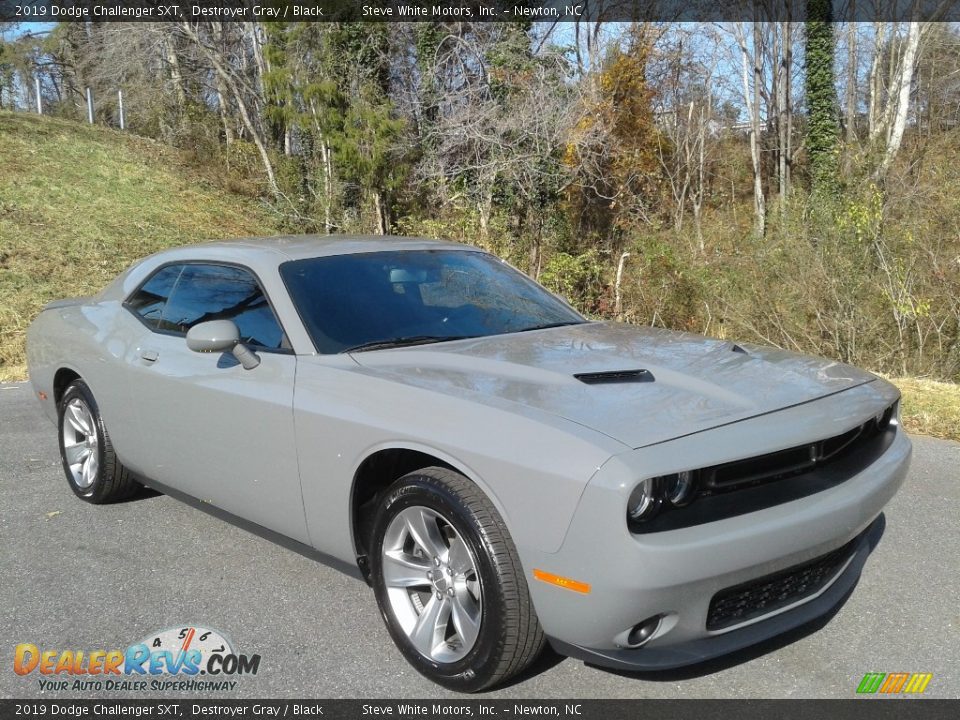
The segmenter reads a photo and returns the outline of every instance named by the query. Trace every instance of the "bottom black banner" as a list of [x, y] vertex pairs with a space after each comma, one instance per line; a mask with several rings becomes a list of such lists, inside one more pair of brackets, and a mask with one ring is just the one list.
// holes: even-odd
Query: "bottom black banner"
[[522, 717], [548, 717], [593, 720], [629, 718], [654, 718], [658, 720], [700, 720], [722, 718], [777, 720], [836, 718], [859, 720], [894, 720], [960, 718], [960, 700], [873, 697], [847, 700], [579, 700], [546, 701], [528, 700], [238, 700], [211, 701], [207, 700], [0, 700], [0, 718], [182, 718], [186, 720], [217, 718], [332, 718], [338, 719], [393, 718], [406, 720], [412, 718], [494, 718], [501, 720]]

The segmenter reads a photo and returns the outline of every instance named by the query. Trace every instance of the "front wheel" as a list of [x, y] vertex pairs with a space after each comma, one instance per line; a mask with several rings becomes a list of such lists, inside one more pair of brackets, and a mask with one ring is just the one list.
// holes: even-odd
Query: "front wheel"
[[436, 467], [413, 472], [390, 487], [381, 500], [374, 523], [371, 559], [372, 580], [378, 603], [391, 636], [408, 661], [422, 674], [446, 687], [463, 692], [474, 692], [500, 683], [524, 669], [542, 651], [545, 640], [534, 611], [516, 550], [503, 522], [493, 505], [473, 483], [454, 471]]
[[75, 494], [83, 500], [96, 504], [100, 504], [120, 500], [134, 493], [140, 486], [117, 458], [111, 441], [90, 388], [82, 380], [76, 379], [65, 391], [58, 405], [59, 444], [64, 471], [69, 485]]

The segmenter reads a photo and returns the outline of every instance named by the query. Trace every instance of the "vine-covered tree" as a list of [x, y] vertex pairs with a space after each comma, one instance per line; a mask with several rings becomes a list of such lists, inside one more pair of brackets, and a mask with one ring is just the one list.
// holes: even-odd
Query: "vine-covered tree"
[[835, 191], [837, 179], [839, 128], [837, 109], [836, 81], [834, 67], [835, 42], [831, 0], [808, 0], [807, 7], [805, 64], [806, 76], [806, 95], [809, 125], [806, 142], [811, 174], [811, 182], [815, 193]]

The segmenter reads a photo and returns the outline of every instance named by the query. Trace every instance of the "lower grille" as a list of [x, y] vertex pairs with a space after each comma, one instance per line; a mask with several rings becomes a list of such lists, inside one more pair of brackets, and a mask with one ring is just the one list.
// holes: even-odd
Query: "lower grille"
[[709, 608], [707, 619], [707, 630], [716, 631], [766, 615], [815, 594], [829, 583], [852, 554], [856, 540], [825, 555], [776, 573], [725, 589], [714, 595]]

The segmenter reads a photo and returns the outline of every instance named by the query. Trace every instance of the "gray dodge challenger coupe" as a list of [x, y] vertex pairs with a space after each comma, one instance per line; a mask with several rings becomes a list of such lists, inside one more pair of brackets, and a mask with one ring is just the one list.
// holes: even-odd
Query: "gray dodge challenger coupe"
[[899, 425], [898, 390], [877, 376], [837, 362], [684, 333], [587, 320], [562, 300], [487, 252], [461, 245], [421, 239], [308, 236], [239, 240], [170, 249], [138, 262], [96, 296], [48, 304], [27, 332], [30, 380], [46, 414], [56, 425], [66, 479], [76, 496], [93, 503], [115, 502], [147, 484], [364, 578], [372, 585], [387, 629], [406, 659], [422, 674], [451, 689], [476, 692], [524, 670], [548, 643], [560, 653], [618, 669], [646, 670], [686, 665], [748, 646], [827, 614], [849, 594], [883, 528], [882, 509], [904, 481], [912, 445]]

